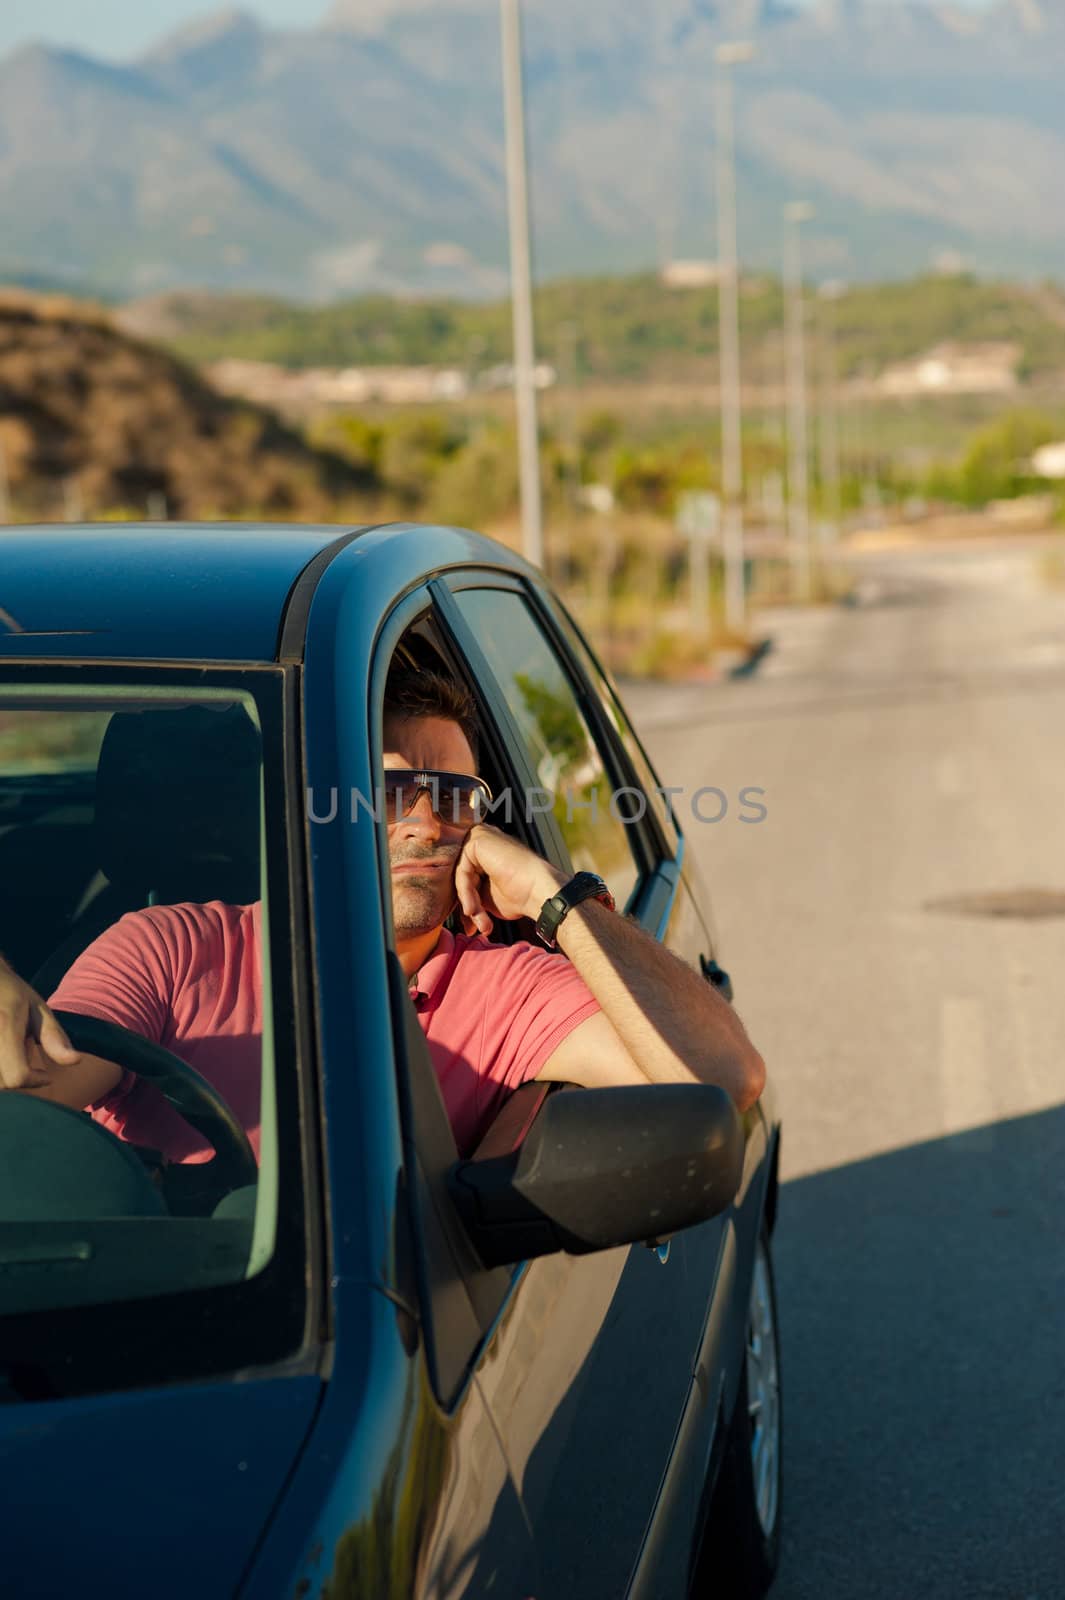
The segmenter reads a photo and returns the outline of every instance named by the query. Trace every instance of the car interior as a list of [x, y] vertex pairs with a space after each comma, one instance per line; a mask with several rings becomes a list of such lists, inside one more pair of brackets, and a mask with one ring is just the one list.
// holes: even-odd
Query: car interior
[[152, 905], [218, 899], [237, 905], [251, 902], [259, 895], [259, 736], [243, 707], [189, 706], [116, 711], [107, 723], [95, 771], [0, 777], [0, 857], [5, 953], [11, 965], [47, 997], [78, 955], [125, 912]]
[[[102, 714], [82, 704], [70, 719], [105, 723], [95, 764], [83, 748], [76, 765], [35, 756], [32, 735], [0, 777], [0, 872], [5, 957], [46, 999], [88, 944], [129, 910], [188, 901], [248, 904], [260, 898], [260, 735], [243, 703], [143, 704]], [[22, 1307], [79, 1302], [91, 1279], [91, 1298], [116, 1297], [130, 1280], [205, 1283], [238, 1279], [247, 1271], [254, 1236], [258, 1174], [246, 1134], [215, 1090], [204, 1096], [191, 1069], [180, 1082], [146, 1045], [134, 1069], [155, 1081], [166, 1099], [220, 1151], [211, 1162], [165, 1167], [157, 1152], [122, 1143], [84, 1114], [25, 1095], [5, 1095], [0, 1130], [0, 1265], [9, 1251], [58, 1251], [56, 1269], [45, 1278], [21, 1273], [11, 1292]], [[126, 1065], [136, 1037], [92, 1018], [82, 1048]], [[143, 1223], [159, 1216], [190, 1219], [184, 1228], [168, 1229], [165, 1254]], [[74, 1223], [85, 1258], [64, 1271], [62, 1254]], [[211, 1247], [204, 1249], [203, 1220], [210, 1219]], [[16, 728], [19, 711], [13, 706], [6, 723]]]

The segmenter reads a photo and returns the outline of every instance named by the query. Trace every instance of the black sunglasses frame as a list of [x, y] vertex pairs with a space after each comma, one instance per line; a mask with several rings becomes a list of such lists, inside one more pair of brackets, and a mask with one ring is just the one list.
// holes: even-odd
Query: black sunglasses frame
[[[492, 791], [483, 779], [470, 775], [430, 769], [393, 769], [385, 772], [383, 787], [387, 820], [398, 822], [413, 810], [423, 792], [428, 792], [433, 812], [445, 823], [457, 826], [473, 826], [478, 821], [481, 808], [492, 801]], [[457, 814], [460, 809], [459, 795], [469, 795], [466, 803], [471, 819]], [[401, 810], [394, 802], [397, 795], [403, 796], [404, 802]], [[450, 804], [444, 803], [444, 797], [450, 797]], [[410, 800], [405, 799], [409, 790]]]

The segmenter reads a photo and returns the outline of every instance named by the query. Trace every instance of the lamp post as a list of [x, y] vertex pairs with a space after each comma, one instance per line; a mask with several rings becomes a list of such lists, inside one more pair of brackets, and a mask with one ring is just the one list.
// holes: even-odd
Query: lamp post
[[742, 404], [740, 370], [734, 116], [732, 68], [754, 58], [754, 46], [745, 40], [720, 44], [714, 53], [718, 70], [716, 86], [716, 192], [717, 198], [720, 395], [723, 517], [722, 526], [725, 584], [725, 616], [728, 629], [741, 632], [745, 618], [742, 440]]
[[836, 328], [836, 304], [846, 292], [846, 285], [838, 280], [828, 280], [819, 287], [821, 347], [821, 412], [819, 432], [819, 454], [820, 476], [824, 491], [826, 515], [833, 539], [838, 538], [841, 516], [839, 419], [838, 402], [838, 370]]
[[807, 418], [804, 336], [804, 308], [800, 228], [815, 215], [810, 205], [794, 201], [784, 208], [785, 232], [784, 270], [787, 328], [788, 505], [788, 540], [795, 585], [800, 600], [809, 600], [811, 593]]
[[538, 567], [543, 561], [543, 537], [531, 276], [531, 264], [519, 0], [500, 0], [506, 155], [506, 171], [513, 333], [514, 388], [517, 416], [523, 554]]

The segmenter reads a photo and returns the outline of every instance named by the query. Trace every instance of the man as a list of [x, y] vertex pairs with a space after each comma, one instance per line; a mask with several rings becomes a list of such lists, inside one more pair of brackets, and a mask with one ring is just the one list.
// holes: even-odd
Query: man
[[[468, 803], [476, 772], [475, 704], [456, 683], [436, 673], [396, 673], [386, 695], [384, 768], [388, 793], [405, 777], [387, 818], [396, 945], [461, 1151], [471, 1150], [508, 1093], [526, 1080], [566, 1081], [587, 1087], [669, 1081], [719, 1083], [743, 1109], [755, 1102], [764, 1083], [764, 1066], [732, 1007], [701, 977], [600, 900], [584, 899], [557, 919], [557, 951], [488, 941], [494, 919], [534, 918], [567, 884], [565, 875], [495, 827], [475, 822]], [[207, 1076], [233, 1107], [257, 1149], [262, 1008], [258, 905], [235, 907], [213, 903], [149, 908], [127, 914], [83, 952], [52, 997], [52, 1005], [118, 1022], [171, 1049]], [[47, 1005], [9, 969], [0, 972], [0, 1086], [87, 1109], [121, 1138], [162, 1151], [171, 1162], [203, 1162], [211, 1149], [148, 1085], [109, 1061], [73, 1051]], [[453, 936], [443, 925], [456, 908], [466, 931]]]

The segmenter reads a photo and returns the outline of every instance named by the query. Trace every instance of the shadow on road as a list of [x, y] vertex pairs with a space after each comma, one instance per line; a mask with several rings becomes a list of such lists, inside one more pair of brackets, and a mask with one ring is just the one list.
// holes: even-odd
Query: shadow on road
[[782, 1192], [776, 1256], [785, 1363], [785, 1558], [773, 1600], [978, 1600], [1062, 1600], [1065, 1583], [1065, 1107], [905, 1149], [791, 1182]]

